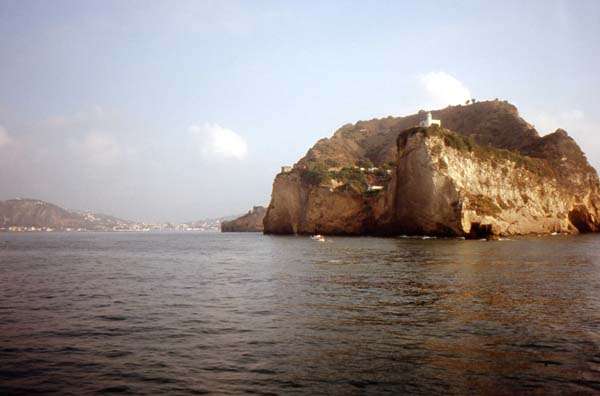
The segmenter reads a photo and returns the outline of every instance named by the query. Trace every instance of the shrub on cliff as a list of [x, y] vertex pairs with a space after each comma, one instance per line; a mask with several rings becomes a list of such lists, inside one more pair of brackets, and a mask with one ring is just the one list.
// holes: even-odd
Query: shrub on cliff
[[460, 151], [472, 151], [475, 143], [472, 137], [468, 137], [459, 135], [454, 133], [445, 133], [443, 136], [445, 145], [453, 148]]
[[302, 171], [301, 175], [301, 179], [304, 184], [317, 186], [330, 180], [329, 172], [324, 164], [314, 162], [309, 164], [308, 168]]
[[342, 191], [361, 194], [364, 193], [367, 189], [367, 184], [356, 181], [351, 181], [338, 188]]
[[374, 165], [372, 161], [370, 159], [366, 158], [364, 159], [360, 159], [358, 162], [358, 166], [361, 167], [368, 169], [374, 167]]
[[479, 158], [485, 160], [491, 160], [494, 167], [496, 160], [508, 160], [514, 162], [517, 167], [521, 167], [527, 169], [532, 172], [542, 176], [554, 176], [554, 171], [547, 163], [539, 159], [524, 155], [516, 151], [492, 147], [487, 145], [482, 145], [477, 143], [472, 136], [465, 136], [448, 130], [440, 129], [434, 129], [430, 128], [426, 133], [440, 134], [443, 138], [444, 144], [459, 151], [472, 153]]
[[388, 171], [389, 168], [378, 168], [374, 173], [377, 178], [383, 180], [389, 180], [390, 178], [390, 177], [387, 171]]
[[330, 173], [330, 177], [344, 184], [341, 190], [349, 192], [355, 192], [362, 193], [367, 189], [368, 185], [367, 179], [364, 173], [360, 169], [353, 167], [344, 167], [339, 171]]
[[340, 171], [330, 172], [330, 177], [335, 179], [345, 184], [353, 183], [363, 184], [367, 184], [366, 176], [360, 169], [353, 167], [343, 167]]

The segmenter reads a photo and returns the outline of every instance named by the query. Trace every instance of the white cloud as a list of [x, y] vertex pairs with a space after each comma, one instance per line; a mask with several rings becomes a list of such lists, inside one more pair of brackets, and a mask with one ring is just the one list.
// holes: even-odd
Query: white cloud
[[86, 135], [82, 140], [74, 143], [72, 147], [83, 159], [100, 166], [106, 166], [114, 164], [118, 161], [121, 151], [119, 146], [112, 136], [106, 134], [91, 132]]
[[470, 90], [460, 81], [451, 75], [442, 71], [437, 72], [430, 72], [419, 76], [419, 80], [423, 85], [433, 103], [434, 106], [443, 106], [460, 104], [464, 104], [467, 100], [472, 98]]
[[240, 160], [246, 157], [247, 153], [247, 143], [243, 137], [231, 130], [223, 127], [215, 123], [205, 123], [203, 126], [195, 125], [190, 126], [188, 130], [198, 145], [203, 155], [207, 157], [233, 158]]
[[13, 141], [12, 139], [4, 127], [0, 126], [0, 148], [4, 147], [8, 145]]

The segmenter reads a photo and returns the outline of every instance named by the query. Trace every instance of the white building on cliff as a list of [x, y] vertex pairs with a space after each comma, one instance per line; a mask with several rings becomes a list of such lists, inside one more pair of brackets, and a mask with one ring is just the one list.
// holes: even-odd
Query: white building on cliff
[[420, 122], [419, 125], [419, 126], [424, 127], [429, 127], [432, 125], [436, 125], [441, 126], [441, 120], [437, 120], [432, 118], [432, 116], [431, 112], [428, 112], [425, 119]]

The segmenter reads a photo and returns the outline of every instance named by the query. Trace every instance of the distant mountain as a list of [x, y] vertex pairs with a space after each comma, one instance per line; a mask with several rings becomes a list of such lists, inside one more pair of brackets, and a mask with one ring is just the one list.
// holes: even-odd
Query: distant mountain
[[262, 206], [254, 206], [248, 213], [240, 217], [230, 221], [225, 221], [221, 223], [221, 232], [262, 232], [264, 228], [262, 223], [266, 213], [266, 208]]
[[234, 219], [240, 216], [230, 216], [215, 218], [210, 218], [182, 223], [150, 223], [129, 221], [108, 215], [95, 213], [68, 210], [57, 205], [40, 200], [32, 199], [17, 198], [4, 201], [0, 201], [0, 231], [15, 231], [19, 232], [32, 231], [99, 231], [176, 232], [198, 231], [205, 232], [220, 232], [221, 224]]
[[45, 230], [78, 230], [101, 231], [110, 231], [124, 229], [130, 229], [137, 223], [130, 221], [121, 219], [107, 215], [88, 212], [80, 212], [67, 210], [54, 204], [39, 200], [33, 199], [23, 199], [18, 198], [4, 201], [0, 201], [0, 229], [25, 230], [23, 229], [34, 230], [42, 229]]

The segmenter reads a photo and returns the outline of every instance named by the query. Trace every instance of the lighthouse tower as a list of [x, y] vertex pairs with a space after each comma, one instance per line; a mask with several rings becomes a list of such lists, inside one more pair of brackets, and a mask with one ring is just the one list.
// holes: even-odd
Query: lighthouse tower
[[432, 125], [436, 125], [441, 126], [441, 121], [436, 119], [433, 119], [432, 116], [431, 112], [428, 112], [425, 119], [420, 122], [419, 125], [419, 126], [424, 127], [429, 127]]

